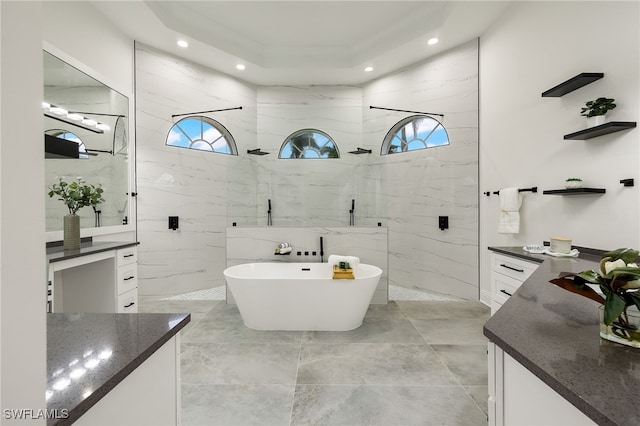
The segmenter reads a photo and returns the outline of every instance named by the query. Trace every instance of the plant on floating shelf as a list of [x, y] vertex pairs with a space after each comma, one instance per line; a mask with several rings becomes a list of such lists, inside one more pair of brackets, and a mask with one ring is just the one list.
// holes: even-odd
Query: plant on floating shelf
[[[640, 251], [628, 248], [621, 248], [603, 254], [600, 262], [599, 271], [590, 270], [577, 273], [564, 274], [558, 278], [550, 280], [550, 282], [569, 291], [576, 293], [603, 304], [603, 315], [602, 322], [611, 329], [614, 334], [624, 340], [640, 341], [640, 328], [631, 322], [628, 308], [634, 306], [640, 311], [640, 267], [635, 263]], [[588, 284], [598, 285], [604, 297], [591, 288]]]
[[105, 201], [102, 197], [103, 190], [100, 184], [96, 185], [88, 184], [79, 176], [75, 181], [67, 182], [61, 177], [59, 177], [59, 182], [52, 185], [49, 189], [48, 196], [52, 198], [56, 194], [59, 198], [67, 207], [70, 215], [75, 215], [80, 208], [87, 206], [95, 207], [100, 203]]
[[596, 99], [586, 102], [585, 107], [582, 107], [581, 112], [582, 116], [590, 117], [599, 116], [605, 115], [609, 110], [616, 108], [615, 99], [603, 97], [600, 97]]
[[565, 187], [568, 189], [574, 189], [581, 188], [582, 184], [582, 180], [579, 178], [571, 177], [566, 179], [565, 183]]

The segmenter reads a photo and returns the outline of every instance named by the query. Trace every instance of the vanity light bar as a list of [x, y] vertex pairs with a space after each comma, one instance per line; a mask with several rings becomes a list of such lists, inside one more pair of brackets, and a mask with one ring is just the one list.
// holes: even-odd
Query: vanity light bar
[[110, 130], [109, 126], [103, 123], [101, 123], [75, 112], [70, 112], [63, 108], [50, 104], [46, 102], [42, 102], [42, 106], [45, 116], [78, 127], [97, 133], [102, 134], [106, 131]]

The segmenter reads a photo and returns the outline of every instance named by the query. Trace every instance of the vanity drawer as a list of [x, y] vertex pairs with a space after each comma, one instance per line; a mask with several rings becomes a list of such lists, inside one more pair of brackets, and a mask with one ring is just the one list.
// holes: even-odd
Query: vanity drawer
[[500, 305], [504, 304], [515, 292], [520, 286], [522, 282], [513, 278], [499, 274], [493, 273], [493, 290], [492, 299]]
[[492, 270], [499, 273], [523, 282], [536, 270], [539, 265], [537, 263], [533, 263], [511, 257], [496, 254], [492, 254]]
[[116, 255], [117, 259], [117, 267], [122, 267], [120, 266], [128, 265], [133, 263], [137, 263], [137, 247], [128, 247], [130, 248], [116, 250], [118, 251]]
[[138, 313], [138, 299], [137, 288], [128, 292], [122, 294], [118, 296], [117, 313]]
[[122, 294], [137, 288], [137, 264], [133, 263], [135, 264], [127, 265], [118, 268], [117, 273], [117, 294]]

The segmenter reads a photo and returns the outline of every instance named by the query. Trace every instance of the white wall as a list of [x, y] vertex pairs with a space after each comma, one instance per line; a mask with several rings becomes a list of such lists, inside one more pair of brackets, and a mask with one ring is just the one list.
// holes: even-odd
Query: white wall
[[44, 178], [44, 159], [42, 141], [42, 113], [40, 106], [43, 97], [41, 37], [40, 27], [42, 16], [39, 2], [0, 2], [0, 228], [0, 326], [1, 346], [0, 359], [2, 424], [45, 424], [44, 420], [5, 418], [4, 409], [44, 409], [46, 382], [46, 333], [45, 294], [46, 289], [44, 205], [42, 190]]
[[43, 10], [42, 35], [44, 41], [62, 51], [90, 69], [98, 72], [100, 76], [93, 78], [108, 80], [103, 82], [121, 91], [126, 91], [125, 95], [129, 96], [133, 91], [133, 72], [134, 66], [133, 41], [118, 30], [113, 24], [103, 17], [90, 2], [82, 1], [43, 1]]
[[[521, 246], [527, 243], [539, 243], [553, 236], [571, 237], [575, 245], [605, 249], [639, 246], [638, 128], [585, 141], [563, 140], [563, 135], [586, 128], [585, 119], [578, 114], [585, 101], [603, 96], [616, 98], [618, 107], [609, 114], [611, 121], [637, 121], [639, 117], [639, 4], [635, 2], [524, 2], [515, 4], [480, 40], [480, 191], [494, 191], [507, 187], [539, 187], [538, 194], [525, 193], [521, 213], [521, 233], [513, 235], [497, 234], [499, 200], [497, 196], [481, 197], [480, 210], [482, 227], [480, 244], [482, 297], [486, 301], [490, 288], [487, 246]], [[582, 72], [604, 72], [604, 79], [559, 98], [542, 98], [540, 93]], [[542, 190], [563, 188], [566, 177], [582, 177], [585, 186], [603, 188], [608, 192], [602, 196], [578, 196], [566, 197], [542, 194]], [[635, 177], [636, 187], [623, 187], [618, 180]]]

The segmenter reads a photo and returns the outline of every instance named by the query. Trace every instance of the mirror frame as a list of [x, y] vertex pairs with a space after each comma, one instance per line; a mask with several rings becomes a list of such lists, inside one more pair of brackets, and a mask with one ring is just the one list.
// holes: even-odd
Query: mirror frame
[[[42, 49], [52, 55], [63, 61], [126, 97], [128, 101], [128, 138], [127, 142], [128, 158], [128, 182], [129, 204], [129, 223], [126, 225], [119, 225], [99, 227], [93, 227], [81, 228], [81, 238], [89, 237], [104, 236], [113, 234], [132, 233], [132, 238], [137, 241], [137, 231], [136, 227], [137, 217], [137, 204], [131, 194], [136, 192], [135, 159], [135, 133], [134, 128], [135, 124], [134, 115], [135, 108], [132, 88], [128, 89], [106, 77], [68, 54], [45, 41], [43, 41]], [[57, 231], [46, 231], [46, 242], [63, 241], [63, 230]], [[131, 238], [123, 237], [122, 239], [130, 240]]]

